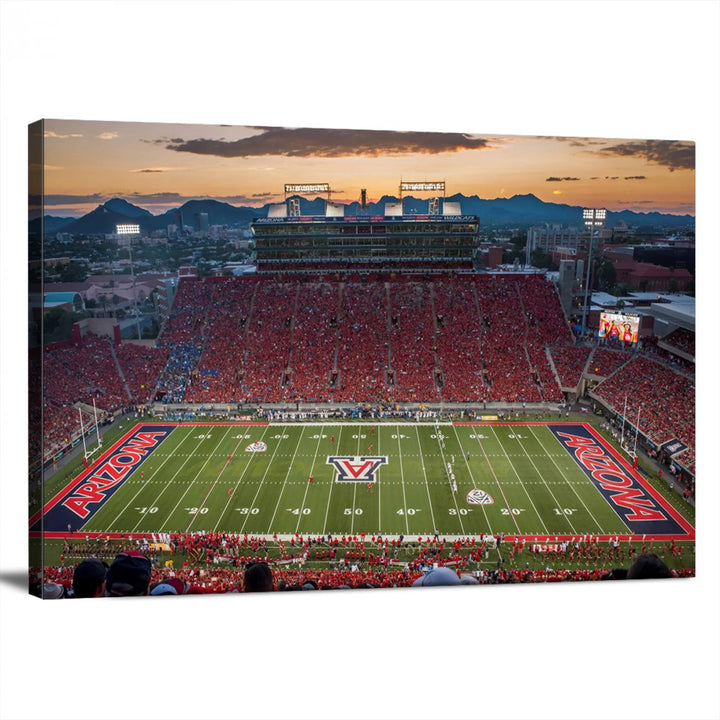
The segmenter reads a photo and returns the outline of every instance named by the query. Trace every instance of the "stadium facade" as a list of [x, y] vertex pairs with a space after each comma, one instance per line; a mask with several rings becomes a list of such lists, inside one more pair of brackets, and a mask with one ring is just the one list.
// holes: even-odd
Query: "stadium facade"
[[267, 217], [255, 220], [251, 226], [258, 273], [296, 273], [300, 272], [333, 273], [340, 271], [401, 271], [405, 273], [458, 271], [471, 273], [479, 245], [479, 220], [477, 216], [461, 214], [459, 203], [433, 198], [429, 204], [434, 213], [422, 215], [403, 213], [402, 202], [386, 203], [383, 215], [371, 214], [361, 209], [357, 215], [345, 215], [345, 207], [327, 202], [324, 215], [304, 216], [292, 212], [300, 207], [291, 199], [272, 207]]

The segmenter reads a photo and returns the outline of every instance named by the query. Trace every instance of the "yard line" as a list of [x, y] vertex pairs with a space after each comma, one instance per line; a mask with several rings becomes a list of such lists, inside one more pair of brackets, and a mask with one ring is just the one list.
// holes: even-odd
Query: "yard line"
[[[211, 454], [207, 458], [191, 482], [183, 493], [165, 521], [161, 524], [159, 532], [163, 532], [164, 525], [172, 516], [189, 490], [200, 475], [205, 466], [213, 456], [214, 452], [218, 449], [223, 442], [225, 438], [232, 428], [232, 426], [228, 426], [227, 430], [216, 446]], [[153, 504], [158, 500], [171, 484], [177, 474], [176, 472], [170, 482], [165, 485], [157, 497]], [[191, 453], [183, 464], [183, 468], [187, 461], [193, 457], [194, 453]]]
[[398, 447], [400, 470], [402, 487], [403, 495], [404, 513], [406, 524], [406, 534], [410, 535], [409, 534], [409, 529], [406, 498], [405, 491], [404, 477], [402, 461], [402, 453], [400, 443], [400, 435], [399, 426], [396, 426], [396, 435], [398, 443]]
[[[295, 532], [299, 532], [299, 525], [303, 516], [302, 512], [305, 506], [305, 502], [310, 483], [309, 480], [306, 484], [305, 490], [299, 514]], [[320, 443], [322, 439], [324, 425], [321, 429], [319, 432], [318, 441], [314, 455], [310, 471], [311, 477], [314, 472], [314, 468]], [[277, 506], [276, 504], [275, 513], [277, 510]], [[272, 518], [270, 524], [272, 526]], [[268, 533], [271, 532], [269, 528]], [[278, 503], [279, 505], [279, 498]], [[274, 520], [274, 513], [273, 518]]]
[[[282, 442], [282, 437], [280, 437], [277, 444], [270, 461], [268, 464], [262, 477], [252, 501], [249, 506], [249, 510], [251, 511], [254, 506], [255, 502], [270, 468], [272, 466], [272, 462]], [[243, 534], [246, 523], [250, 516], [250, 512], [249, 512], [245, 519], [241, 528], [238, 534]], [[295, 451], [297, 450], [302, 433], [301, 431]], [[282, 427], [287, 427], [287, 424]], [[280, 435], [285, 434], [281, 432]]]
[[495, 480], [496, 484], [502, 495], [511, 518], [512, 518], [518, 532], [518, 535], [522, 535], [520, 528], [509, 504], [492, 465], [476, 430], [474, 434], [477, 441], [482, 451], [491, 472]]
[[435, 522], [434, 513], [433, 511], [429, 488], [427, 475], [424, 463], [423, 454], [419, 433], [417, 426], [415, 428], [418, 445], [423, 473], [425, 480], [425, 484], [428, 497], [429, 504], [431, 517], [432, 526], [434, 531], [437, 530], [437, 526]]
[[[605, 534], [602, 527], [575, 489], [573, 483], [570, 482], [563, 471], [553, 458], [551, 454], [546, 451], [546, 453], [551, 459], [556, 468], [559, 470], [563, 478], [573, 491], [597, 526], [600, 534]], [[545, 448], [541, 441], [535, 435], [534, 430], [532, 426], [528, 426], [533, 434], [544, 449]], [[591, 484], [596, 490], [599, 495], [604, 498], [597, 487], [592, 482]]]
[[[302, 437], [305, 427], [303, 424], [295, 451], [293, 455], [284, 480], [282, 488], [280, 490], [275, 508], [269, 524], [267, 534], [270, 534], [273, 522], [278, 508], [294, 462], [297, 455], [297, 451], [299, 448]], [[307, 485], [309, 485], [309, 478], [306, 482], [306, 493], [307, 491]], [[302, 509], [301, 511], [298, 520], [299, 521], [302, 516]], [[312, 468], [310, 473], [312, 476]], [[320, 430], [320, 435], [323, 433]], [[318, 446], [320, 441], [318, 440]]]
[[[456, 499], [456, 493], [452, 491], [452, 486], [450, 487], [451, 493], [456, 511], [456, 515], [460, 523], [461, 531], [464, 536], [465, 532], [461, 514]], [[443, 443], [444, 437], [441, 432], [437, 437], [438, 445], [442, 459], [443, 465], [443, 472], [447, 472], [447, 465], [443, 448]], [[448, 483], [451, 482], [449, 475], [448, 476]]]
[[[200, 515], [206, 501], [222, 475], [229, 464], [237, 449], [243, 441], [243, 437], [244, 433], [241, 433], [238, 441], [230, 454], [226, 460], [212, 485], [209, 489], [198, 508], [197, 512], [192, 517], [188, 526], [184, 533], [188, 533], [197, 516]], [[249, 464], [250, 461], [247, 462], [246, 469]]]
[[[107, 533], [112, 531], [114, 524], [118, 519], [128, 508], [135, 499], [146, 487], [145, 483], [141, 483], [140, 487], [136, 493], [132, 497], [125, 506], [112, 521], [108, 528], [103, 532]], [[173, 456], [176, 451], [177, 451], [184, 441], [188, 439], [193, 431], [193, 428], [189, 428], [189, 432], [178, 444], [175, 449], [169, 453], [167, 457], [149, 477], [148, 483], [160, 470]], [[173, 479], [184, 465], [184, 463], [173, 476]], [[151, 505], [146, 507], [154, 507], [154, 501]], [[202, 442], [202, 441], [198, 444], [198, 448]]]
[[[326, 533], [327, 520], [334, 483], [334, 469], [332, 469], [333, 475], [331, 479], [330, 492], [328, 498], [325, 515], [322, 535], [324, 536]], [[340, 429], [338, 436], [338, 444], [337, 446], [339, 450], [343, 427], [341, 424]]]
[[[467, 456], [457, 431], [457, 427], [453, 424], [453, 429], [455, 433], [457, 440], [459, 446], [466, 465], [472, 481], [474, 487], [477, 487], [477, 483], [471, 470]], [[485, 518], [486, 523], [489, 531], [489, 534], [494, 535], [489, 519], [485, 510], [484, 505], [480, 505]]]
[[[241, 474], [233, 488], [233, 495], [237, 490], [245, 474], [250, 466], [252, 461], [259, 453], [252, 453]], [[213, 529], [213, 532], [217, 531], [217, 527], [224, 516], [230, 503], [232, 502], [233, 496], [230, 494], [224, 508]], [[270, 427], [270, 424], [266, 425], [260, 438], [261, 441]]]
[[[547, 483], [543, 474], [539, 471], [532, 458], [527, 452], [524, 446], [518, 437], [515, 431], [512, 434], [523, 449], [526, 455], [530, 460], [533, 466], [556, 504], [557, 508], [562, 512], [562, 505], [557, 500], [557, 499]], [[574, 535], [577, 532], [569, 518], [565, 513], [562, 513], [566, 519]]]
[[495, 431], [494, 427], [490, 426], [490, 429], [494, 434], [507, 459], [516, 475], [516, 476], [527, 496], [529, 500], [545, 531], [545, 534], [550, 534], [530, 495], [525, 485], [521, 480], [514, 465], [510, 459], [498, 435]]

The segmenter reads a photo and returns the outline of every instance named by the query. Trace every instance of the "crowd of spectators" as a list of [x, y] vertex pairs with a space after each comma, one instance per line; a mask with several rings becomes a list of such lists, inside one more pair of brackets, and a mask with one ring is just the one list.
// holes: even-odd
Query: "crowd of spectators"
[[343, 287], [337, 359], [337, 366], [339, 373], [339, 384], [334, 393], [335, 402], [377, 402], [387, 398], [387, 372], [389, 365], [389, 336], [386, 289], [382, 282], [348, 282]]
[[692, 379], [646, 357], [636, 356], [613, 375], [598, 385], [593, 391], [617, 412], [621, 414], [626, 406], [626, 420], [634, 424], [639, 413], [640, 432], [658, 446], [676, 437], [689, 447], [679, 460], [694, 474], [695, 439], [695, 388]]
[[139, 404], [145, 403], [152, 398], [157, 381], [168, 359], [168, 352], [166, 348], [144, 345], [138, 345], [131, 342], [123, 342], [115, 348], [116, 355], [133, 401]]
[[677, 328], [662, 339], [666, 343], [690, 355], [694, 358], [695, 356], [695, 333], [682, 328]]
[[298, 296], [292, 338], [292, 351], [290, 362], [292, 373], [288, 396], [289, 400], [301, 399], [306, 401], [325, 402], [332, 400], [332, 372], [334, 367], [338, 332], [339, 289], [337, 284], [331, 284], [327, 282], [313, 283], [304, 283]]
[[209, 283], [185, 280], [180, 283], [171, 313], [156, 344], [158, 348], [167, 353], [167, 360], [159, 379], [158, 386], [163, 403], [183, 402], [190, 380], [202, 352], [206, 330], [206, 319], [210, 308], [213, 286]]
[[480, 276], [476, 280], [481, 322], [481, 358], [487, 381], [490, 386], [490, 400], [509, 402], [537, 402], [542, 400], [538, 384], [533, 377], [525, 342], [528, 329], [517, 285], [517, 278], [506, 276]]
[[247, 323], [253, 298], [257, 285], [253, 278], [238, 282], [233, 278], [229, 278], [213, 284], [209, 310], [206, 323], [206, 340], [197, 368], [192, 375], [192, 381], [185, 394], [186, 401], [195, 403], [216, 402], [234, 402], [241, 399], [240, 392], [246, 347], [245, 338]]
[[[409, 587], [634, 579], [655, 579], [694, 576], [694, 568], [670, 569], [656, 554], [645, 549], [639, 555], [632, 546], [626, 562], [624, 549], [621, 556], [616, 547], [608, 550], [608, 567], [589, 567], [589, 560], [594, 552], [589, 543], [583, 549], [588, 561], [577, 560], [578, 568], [552, 567], [550, 557], [543, 568], [507, 567], [500, 563], [493, 569], [479, 568], [482, 549], [473, 550], [474, 555], [452, 555], [439, 562], [428, 563], [432, 556], [399, 566], [377, 568], [378, 563], [367, 568], [347, 565], [330, 569], [292, 568], [281, 561], [273, 562], [266, 559], [250, 559], [241, 566], [175, 567], [169, 560], [162, 568], [142, 551], [130, 549], [119, 551], [110, 563], [100, 557], [90, 556], [73, 565], [44, 568], [43, 574], [31, 577], [31, 593], [48, 599], [144, 596], [333, 589]], [[673, 556], [682, 551], [671, 543]]]
[[552, 348], [551, 355], [562, 387], [575, 388], [581, 380], [583, 372], [592, 348], [587, 346], [579, 346], [565, 345]]
[[408, 281], [389, 282], [390, 314], [390, 360], [393, 371], [391, 393], [392, 398], [398, 402], [426, 402], [438, 399], [438, 392], [434, 381], [435, 359], [434, 323], [430, 295], [430, 285], [426, 282]]
[[517, 284], [527, 325], [526, 345], [532, 368], [543, 400], [554, 402], [562, 402], [564, 398], [561, 389], [556, 380], [549, 363], [545, 348], [558, 344], [563, 345], [573, 342], [571, 331], [565, 320], [555, 288], [543, 276], [532, 275]]
[[474, 285], [464, 280], [450, 277], [444, 280], [435, 280], [434, 285], [434, 302], [437, 319], [436, 336], [437, 358], [443, 374], [442, 396], [446, 402], [468, 402], [487, 401], [489, 397], [489, 387], [484, 380], [482, 367], [480, 361], [480, 324]]
[[594, 349], [590, 364], [588, 367], [588, 373], [604, 377], [608, 377], [614, 372], [631, 359], [630, 355], [621, 351], [598, 347]]
[[130, 403], [112, 351], [109, 340], [87, 333], [79, 345], [69, 342], [45, 346], [43, 357], [43, 381], [42, 388], [44, 457], [48, 458], [79, 435], [81, 431], [79, 413], [72, 403], [81, 402], [91, 406], [94, 402], [100, 417], [111, 413]]
[[252, 313], [247, 322], [247, 347], [241, 391], [244, 401], [254, 403], [280, 403], [284, 398], [285, 385], [289, 378], [284, 377], [289, 362], [291, 333], [296, 297], [300, 290], [300, 284], [281, 280], [276, 282], [268, 281], [259, 283], [253, 304]]

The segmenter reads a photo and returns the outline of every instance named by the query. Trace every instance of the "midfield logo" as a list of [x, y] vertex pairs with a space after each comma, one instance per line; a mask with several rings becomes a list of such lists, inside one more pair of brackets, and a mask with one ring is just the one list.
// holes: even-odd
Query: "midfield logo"
[[388, 461], [387, 456], [331, 456], [326, 459], [326, 464], [331, 464], [337, 469], [336, 482], [354, 482], [375, 483], [377, 480], [377, 471], [381, 465], [387, 464]]

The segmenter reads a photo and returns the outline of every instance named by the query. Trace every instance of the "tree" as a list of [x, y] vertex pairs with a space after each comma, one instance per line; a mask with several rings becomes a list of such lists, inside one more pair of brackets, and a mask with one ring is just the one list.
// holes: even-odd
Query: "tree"
[[83, 282], [87, 277], [87, 272], [84, 265], [76, 262], [70, 262], [60, 267], [60, 282]]
[[597, 284], [599, 289], [610, 293], [615, 287], [617, 280], [617, 276], [615, 268], [612, 262], [605, 258], [603, 258], [599, 264], [597, 270]]

